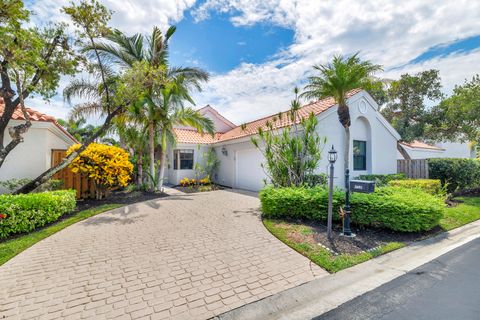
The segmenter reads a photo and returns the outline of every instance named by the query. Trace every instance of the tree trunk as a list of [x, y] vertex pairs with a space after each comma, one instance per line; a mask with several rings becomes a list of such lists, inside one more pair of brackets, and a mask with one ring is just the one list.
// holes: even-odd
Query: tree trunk
[[161, 190], [163, 186], [164, 177], [165, 173], [166, 160], [167, 150], [167, 135], [164, 129], [161, 134], [161, 160], [160, 164], [159, 177], [158, 190], [162, 191]]
[[344, 173], [348, 168], [349, 170], [349, 162], [350, 144], [350, 131], [349, 127], [344, 127], [345, 131], [344, 150]]
[[154, 125], [153, 123], [149, 123], [148, 127], [149, 133], [149, 144], [150, 164], [150, 191], [154, 192], [155, 188], [155, 181], [154, 183], [155, 175], [155, 159], [154, 132]]
[[137, 167], [138, 171], [137, 176], [137, 185], [140, 186], [143, 184], [143, 151], [139, 153], [138, 158]]
[[54, 174], [68, 166], [73, 160], [93, 142], [100, 136], [110, 127], [112, 119], [118, 114], [119, 114], [123, 107], [117, 107], [113, 112], [108, 115], [104, 123], [101, 128], [81, 145], [80, 148], [70, 154], [61, 162], [56, 166], [51, 168], [44, 172], [36, 178], [14, 192], [12, 194], [21, 194], [28, 193], [34, 190], [42, 184], [46, 182], [51, 179]]

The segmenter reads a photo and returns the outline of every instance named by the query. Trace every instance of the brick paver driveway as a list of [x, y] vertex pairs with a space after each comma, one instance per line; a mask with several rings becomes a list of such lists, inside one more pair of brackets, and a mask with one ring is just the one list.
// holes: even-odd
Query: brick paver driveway
[[78, 319], [82, 318], [149, 319], [205, 319], [324, 275], [324, 271], [280, 242], [265, 230], [258, 216], [259, 199], [233, 191], [216, 191], [198, 194], [174, 196], [133, 205], [96, 216], [72, 226], [40, 242], [0, 267], [0, 318], [39, 319]]

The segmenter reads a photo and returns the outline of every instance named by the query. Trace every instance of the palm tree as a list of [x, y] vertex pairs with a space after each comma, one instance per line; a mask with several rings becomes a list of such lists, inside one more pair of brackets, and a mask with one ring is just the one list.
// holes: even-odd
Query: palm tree
[[188, 92], [188, 88], [184, 85], [185, 78], [181, 76], [170, 82], [161, 90], [161, 97], [155, 97], [155, 104], [159, 106], [158, 110], [161, 115], [160, 120], [158, 125], [160, 134], [161, 155], [160, 164], [160, 168], [158, 176], [158, 188], [161, 189], [163, 185], [166, 160], [167, 147], [168, 143], [175, 145], [176, 141], [173, 129], [176, 125], [181, 125], [195, 128], [201, 133], [205, 133], [214, 134], [214, 124], [212, 120], [205, 117], [195, 110], [189, 107], [184, 106], [184, 101], [194, 103]]
[[[117, 30], [107, 36], [108, 42], [96, 44], [94, 46], [101, 56], [108, 59], [122, 68], [133, 68], [136, 62], [146, 62], [153, 68], [164, 67], [165, 73], [165, 78], [167, 83], [182, 78], [181, 84], [187, 89], [192, 89], [201, 90], [200, 83], [208, 80], [208, 73], [198, 68], [186, 67], [170, 67], [168, 61], [168, 42], [177, 28], [173, 26], [167, 30], [164, 36], [158, 27], [154, 27], [150, 36], [146, 37], [140, 34], [136, 34], [130, 37]], [[136, 108], [132, 109], [132, 117], [146, 122], [148, 130], [150, 163], [151, 188], [154, 189], [155, 164], [154, 160], [155, 150], [155, 135], [158, 129], [159, 117], [163, 115], [158, 112], [159, 106], [154, 103], [154, 95], [158, 93], [162, 88], [152, 88], [147, 88], [149, 93], [142, 101], [137, 101]]]
[[138, 187], [142, 186], [143, 182], [143, 161], [144, 153], [147, 148], [147, 141], [145, 132], [144, 128], [135, 124], [129, 123], [126, 121], [119, 121], [115, 123], [117, 134], [119, 135], [120, 139], [130, 152], [132, 159], [135, 159], [135, 162], [137, 170], [137, 176], [136, 183]]
[[344, 146], [344, 166], [345, 170], [349, 170], [350, 134], [350, 127], [351, 123], [349, 107], [347, 103], [347, 95], [350, 90], [361, 88], [369, 88], [374, 81], [372, 77], [375, 72], [382, 70], [381, 66], [373, 64], [369, 60], [364, 61], [360, 60], [357, 53], [351, 56], [347, 57], [339, 55], [334, 57], [332, 62], [324, 65], [316, 65], [312, 68], [320, 72], [320, 75], [309, 77], [309, 83], [305, 86], [305, 90], [302, 96], [308, 98], [321, 99], [329, 97], [333, 97], [338, 105], [338, 114], [339, 120], [345, 131]]

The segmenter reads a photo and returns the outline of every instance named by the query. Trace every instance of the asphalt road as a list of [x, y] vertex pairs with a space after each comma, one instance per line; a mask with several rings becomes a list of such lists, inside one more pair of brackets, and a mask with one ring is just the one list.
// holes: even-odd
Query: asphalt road
[[405, 319], [452, 320], [471, 319], [480, 320], [480, 237], [390, 282], [385, 284], [374, 290], [356, 298], [327, 313], [313, 319], [317, 320], [370, 319], [395, 320]]

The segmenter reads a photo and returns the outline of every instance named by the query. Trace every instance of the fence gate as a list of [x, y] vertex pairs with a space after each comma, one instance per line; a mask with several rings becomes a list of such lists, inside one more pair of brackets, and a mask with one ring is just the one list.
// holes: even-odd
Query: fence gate
[[404, 173], [408, 178], [417, 179], [429, 179], [429, 174], [428, 159], [415, 159], [413, 160], [397, 160], [397, 173]]
[[[51, 179], [61, 180], [64, 182], [63, 189], [72, 189], [76, 190], [77, 195], [77, 199], [95, 198], [95, 188], [94, 184], [89, 178], [83, 177], [78, 173], [73, 173], [68, 166], [60, 171], [55, 174]], [[66, 156], [66, 150], [52, 150], [52, 167], [58, 165]]]

